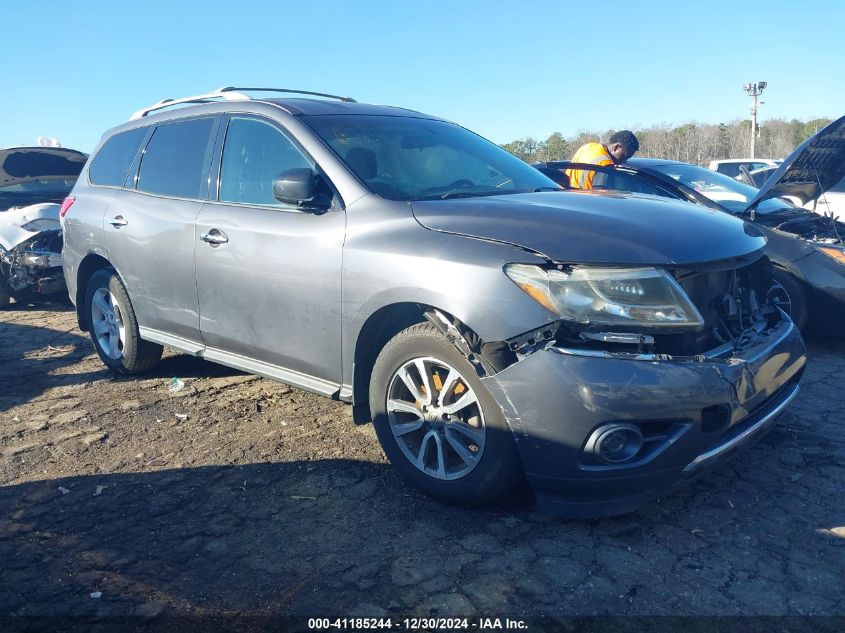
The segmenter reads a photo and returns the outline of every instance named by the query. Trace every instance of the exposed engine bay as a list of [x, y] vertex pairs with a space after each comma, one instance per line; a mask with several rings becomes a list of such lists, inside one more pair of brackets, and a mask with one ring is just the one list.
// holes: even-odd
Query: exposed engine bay
[[39, 295], [50, 295], [64, 291], [65, 285], [63, 276], [61, 255], [62, 243], [62, 231], [45, 231], [7, 251], [0, 248], [0, 277], [13, 293], [33, 292]]
[[834, 245], [845, 245], [843, 241], [845, 234], [845, 224], [829, 216], [809, 213], [803, 213], [797, 216], [771, 226], [774, 230], [785, 232], [816, 243]]

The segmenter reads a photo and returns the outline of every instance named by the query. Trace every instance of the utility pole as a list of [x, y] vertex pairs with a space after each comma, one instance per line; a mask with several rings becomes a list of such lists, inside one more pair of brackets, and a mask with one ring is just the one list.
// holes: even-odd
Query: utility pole
[[[751, 142], [750, 151], [750, 158], [755, 158], [755, 148], [757, 132], [757, 122], [758, 98], [767, 86], [767, 82], [762, 81], [754, 83], [749, 83], [743, 84], [743, 88], [748, 95], [752, 97], [752, 103], [749, 109], [752, 116]], [[758, 102], [761, 104], [764, 102]]]

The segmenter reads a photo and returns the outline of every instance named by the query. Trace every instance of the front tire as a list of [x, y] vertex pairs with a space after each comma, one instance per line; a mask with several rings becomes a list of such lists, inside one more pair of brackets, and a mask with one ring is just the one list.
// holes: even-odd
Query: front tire
[[118, 275], [111, 269], [103, 269], [95, 273], [91, 278], [86, 289], [86, 304], [88, 311], [88, 328], [95, 348], [103, 363], [116, 374], [125, 375], [135, 374], [149, 370], [159, 362], [163, 351], [162, 346], [141, 339], [135, 314], [125, 287]]
[[446, 501], [472, 505], [489, 502], [513, 487], [519, 479], [519, 461], [513, 436], [499, 407], [467, 359], [430, 323], [413, 325], [399, 333], [384, 346], [375, 363], [370, 384], [370, 406], [376, 433], [388, 459], [408, 482], [430, 495]]

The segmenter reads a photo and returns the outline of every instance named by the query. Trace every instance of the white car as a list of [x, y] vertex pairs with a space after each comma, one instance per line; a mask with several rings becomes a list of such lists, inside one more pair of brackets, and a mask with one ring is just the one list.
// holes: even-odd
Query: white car
[[709, 163], [708, 167], [709, 169], [735, 178], [741, 175], [741, 167], [745, 167], [749, 172], [767, 167], [778, 167], [783, 160], [764, 159], [758, 158], [741, 158], [739, 159], [730, 159], [714, 160]]
[[817, 199], [814, 208], [813, 201], [809, 202], [805, 207], [818, 213], [823, 214], [832, 212], [834, 216], [841, 218], [845, 218], [845, 178]]
[[[783, 196], [791, 201], [796, 205], [823, 215], [832, 213], [836, 218], [845, 219], [845, 179], [842, 179], [818, 198], [812, 199], [802, 205], [801, 200], [787, 195]], [[776, 171], [778, 167], [767, 167], [752, 171], [748, 174], [748, 178], [742, 177], [738, 179], [757, 188], [761, 188], [767, 179]]]

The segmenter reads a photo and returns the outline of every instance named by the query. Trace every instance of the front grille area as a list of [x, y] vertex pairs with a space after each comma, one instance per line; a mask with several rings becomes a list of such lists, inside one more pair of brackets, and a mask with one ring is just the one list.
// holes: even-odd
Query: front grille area
[[693, 357], [703, 355], [721, 347], [731, 350], [739, 350], [758, 339], [760, 335], [781, 322], [782, 313], [769, 299], [774, 283], [772, 267], [767, 257], [763, 256], [751, 263], [731, 268], [723, 266], [701, 270], [680, 268], [668, 270], [701, 314], [704, 324], [698, 331], [663, 333], [659, 330], [638, 329], [619, 327], [613, 331], [632, 334], [629, 339], [610, 341], [585, 334], [581, 327], [561, 322], [555, 333], [544, 333], [538, 340], [546, 340], [553, 337], [559, 347], [633, 354], [656, 354], [677, 357]]
[[769, 260], [764, 256], [752, 263], [735, 269], [702, 271], [679, 269], [672, 270], [673, 275], [702, 315], [705, 324], [700, 332], [655, 337], [658, 351], [669, 354], [700, 354], [728, 342], [740, 347], [743, 341], [780, 321], [780, 312], [769, 303], [768, 296], [773, 283], [772, 270]]

